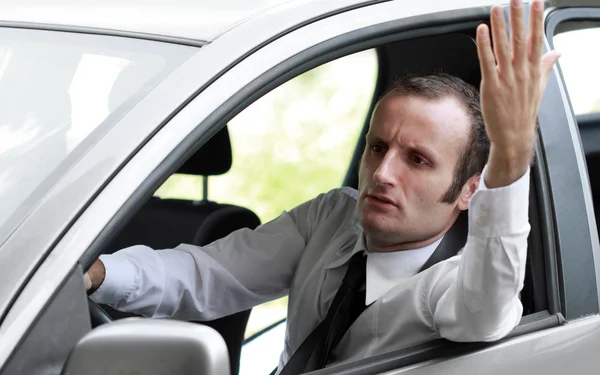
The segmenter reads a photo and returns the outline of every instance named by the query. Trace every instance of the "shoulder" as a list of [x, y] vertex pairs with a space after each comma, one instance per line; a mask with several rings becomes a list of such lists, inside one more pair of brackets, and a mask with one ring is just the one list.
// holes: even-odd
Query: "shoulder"
[[356, 189], [349, 187], [338, 187], [340, 188], [335, 188], [321, 195], [324, 200], [329, 201], [340, 201], [350, 200], [356, 202], [358, 195], [358, 193]]
[[356, 205], [358, 193], [355, 189], [348, 187], [340, 187], [321, 194], [315, 198], [310, 203], [310, 216], [317, 222], [324, 220], [335, 218], [345, 221], [340, 219], [352, 219], [356, 210]]
[[344, 207], [350, 209], [354, 209], [356, 205], [358, 194], [357, 190], [350, 187], [341, 187], [333, 189], [326, 193], [321, 194], [317, 199], [319, 201], [319, 205], [332, 209], [335, 207]]
[[341, 188], [336, 188], [329, 191], [328, 194], [339, 199], [348, 199], [354, 201], [352, 202], [356, 202], [358, 195], [358, 193], [356, 189], [349, 187], [339, 187]]

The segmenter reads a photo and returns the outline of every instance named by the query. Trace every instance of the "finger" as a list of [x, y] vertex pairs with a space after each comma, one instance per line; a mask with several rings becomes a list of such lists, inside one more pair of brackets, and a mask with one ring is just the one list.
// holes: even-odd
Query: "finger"
[[540, 65], [541, 58], [544, 44], [544, 23], [543, 25], [544, 7], [543, 0], [535, 0], [531, 6], [530, 17], [530, 26], [529, 49], [529, 61], [531, 62], [531, 66], [537, 69]]
[[504, 71], [509, 68], [511, 59], [510, 50], [503, 10], [502, 7], [496, 5], [492, 7], [491, 16], [491, 22], [494, 54], [500, 68], [500, 71]]
[[490, 81], [496, 79], [496, 65], [493, 51], [492, 51], [490, 35], [488, 26], [482, 23], [477, 29], [477, 36], [476, 36], [478, 56], [479, 57], [482, 77], [482, 80]]
[[91, 289], [92, 285], [91, 279], [88, 273], [86, 272], [84, 275], [84, 283], [86, 291], [89, 291]]
[[525, 65], [525, 61], [527, 45], [526, 30], [524, 11], [522, 0], [511, 0], [510, 9], [510, 21], [512, 37], [511, 38], [513, 61], [523, 66]]

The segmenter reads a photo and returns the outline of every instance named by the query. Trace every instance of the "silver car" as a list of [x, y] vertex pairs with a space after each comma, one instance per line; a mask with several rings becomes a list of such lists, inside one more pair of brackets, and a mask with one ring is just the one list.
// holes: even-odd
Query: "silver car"
[[[488, 20], [491, 0], [400, 1], [370, 0], [235, 0], [207, 1], [109, 0], [90, 2], [67, 0], [4, 0], [0, 5], [0, 374], [235, 374], [249, 371], [240, 360], [249, 341], [244, 335], [250, 310], [211, 322], [200, 323], [134, 318], [89, 301], [82, 276], [97, 256], [137, 242], [159, 248], [189, 242], [201, 245], [243, 227], [255, 227], [261, 220], [249, 207], [209, 201], [206, 183], [202, 200], [158, 199], [154, 193], [173, 174], [184, 174], [208, 177], [227, 173], [233, 161], [227, 123], [268, 93], [305, 72], [362, 51], [372, 51], [378, 70], [358, 130], [364, 136], [372, 105], [398, 75], [425, 70], [446, 71], [478, 86], [480, 77], [474, 38], [475, 26]], [[525, 313], [518, 327], [506, 338], [496, 343], [454, 343], [441, 340], [320, 370], [314, 374], [535, 374], [595, 373], [600, 363], [600, 250], [595, 210], [600, 210], [600, 106], [587, 101], [600, 97], [600, 1], [554, 0], [546, 2], [547, 48], [560, 45], [564, 54], [551, 78], [540, 110], [536, 160], [531, 176], [529, 255], [525, 283], [521, 296]], [[335, 167], [346, 175], [340, 184], [357, 187], [356, 169], [364, 144], [360, 135], [346, 164]], [[276, 365], [278, 346], [267, 362]], [[273, 350], [265, 340], [262, 354]], [[275, 144], [259, 144], [255, 147], [276, 148]]]

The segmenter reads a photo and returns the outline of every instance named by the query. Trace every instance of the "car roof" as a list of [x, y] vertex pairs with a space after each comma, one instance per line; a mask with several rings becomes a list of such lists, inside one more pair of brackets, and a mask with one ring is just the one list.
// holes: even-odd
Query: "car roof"
[[[51, 2], [44, 0], [4, 0], [0, 5], [0, 23], [22, 23], [104, 29], [147, 34], [195, 40], [208, 42], [234, 26], [249, 18], [285, 3], [301, 4], [314, 3], [321, 0], [145, 0], [101, 0], [90, 2], [78, 0], [55, 0]], [[338, 0], [341, 8], [362, 3], [369, 0]]]
[[[299, 8], [314, 7], [317, 13], [317, 3], [330, 3], [327, 8], [334, 11], [363, 4], [372, 3], [372, 0], [191, 0], [99, 0], [92, 2], [83, 2], [79, 0], [55, 0], [50, 3], [46, 0], [3, 0], [0, 6], [0, 26], [29, 24], [59, 26], [101, 29], [146, 34], [205, 42], [212, 41], [226, 31], [254, 16], [274, 10], [282, 16]], [[508, 0], [445, 0], [446, 7], [460, 8], [491, 5], [495, 3], [508, 3]], [[547, 6], [597, 5], [598, 0], [546, 0]], [[431, 11], [435, 12], [436, 5], [439, 0], [420, 0], [431, 3]], [[410, 2], [405, 3], [410, 7]]]

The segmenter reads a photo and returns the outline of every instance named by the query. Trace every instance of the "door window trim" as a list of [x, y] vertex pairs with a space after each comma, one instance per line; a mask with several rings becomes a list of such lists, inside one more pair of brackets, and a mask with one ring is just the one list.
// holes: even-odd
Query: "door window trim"
[[[560, 129], [561, 124], [567, 124], [573, 143], [573, 152], [568, 152], [555, 159], [555, 165], [547, 165], [549, 175], [554, 177], [550, 179], [554, 198], [552, 203], [554, 211], [561, 212], [560, 217], [554, 216], [555, 220], [553, 224], [558, 232], [556, 238], [557, 246], [556, 253], [557, 261], [560, 266], [558, 273], [562, 313], [567, 320], [599, 313], [600, 289], [600, 249], [589, 180], [585, 163], [585, 157], [574, 113], [567, 94], [567, 87], [562, 74], [553, 74], [549, 81], [543, 103], [552, 103], [547, 105], [559, 108], [565, 107], [565, 111], [557, 111], [558, 116], [544, 119], [550, 126], [540, 128], [543, 138], [547, 138], [549, 144], [565, 146], [565, 142], [554, 143], [551, 139], [561, 139], [550, 128]], [[561, 23], [575, 21], [594, 21], [600, 25], [600, 8], [584, 7], [574, 7], [565, 9], [556, 9], [550, 12], [545, 21], [546, 38], [550, 48], [554, 49], [553, 39], [557, 28]], [[579, 227], [580, 234], [574, 237], [569, 228], [575, 228], [569, 221], [577, 211], [586, 213], [589, 235]], [[576, 201], [585, 205], [578, 210], [562, 196], [575, 197], [575, 195], [583, 198]], [[569, 161], [574, 156], [578, 169], [568, 167]], [[555, 72], [561, 72], [558, 65]], [[565, 133], [562, 137], [570, 135]]]
[[[553, 38], [559, 25], [566, 22], [583, 22], [590, 21], [599, 25], [600, 27], [600, 8], [588, 7], [575, 7], [573, 8], [553, 10], [547, 17], [545, 23], [545, 27], [547, 38], [551, 48], [554, 49]], [[588, 27], [582, 27], [583, 30]]]

